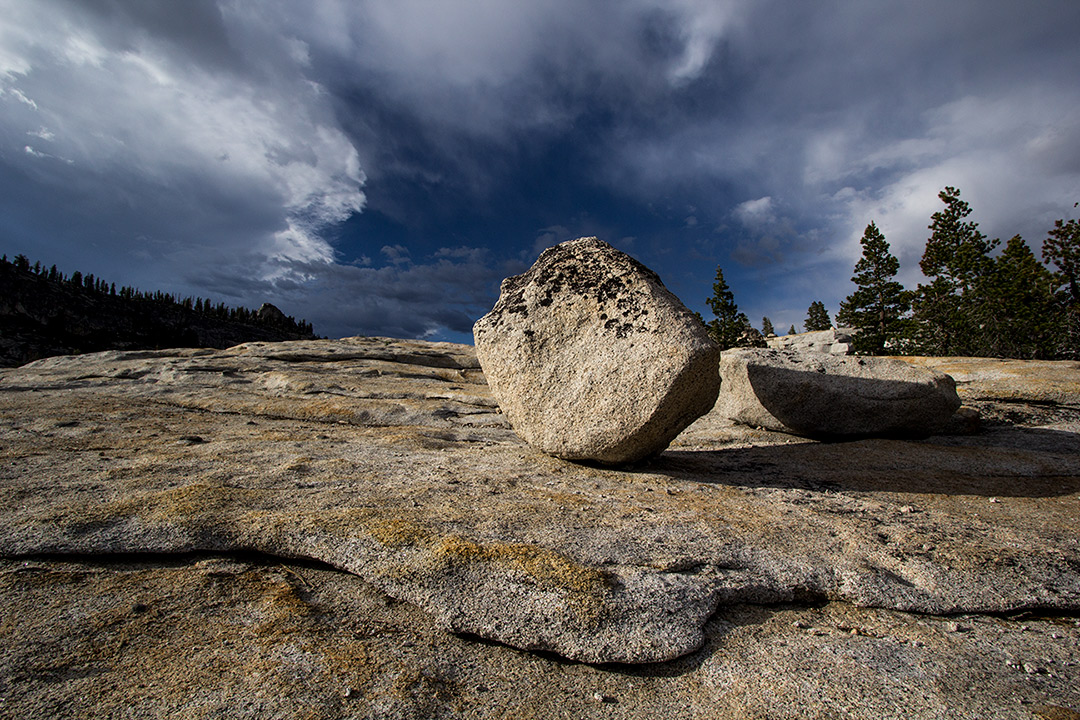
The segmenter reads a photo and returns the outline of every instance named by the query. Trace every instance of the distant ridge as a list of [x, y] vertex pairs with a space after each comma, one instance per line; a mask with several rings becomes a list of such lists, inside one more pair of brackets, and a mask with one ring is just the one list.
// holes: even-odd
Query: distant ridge
[[180, 299], [163, 292], [147, 293], [131, 287], [121, 287], [76, 271], [69, 277], [58, 271], [55, 265], [47, 269], [21, 255], [10, 262], [5, 254], [0, 260], [0, 366], [13, 367], [45, 357], [117, 349], [127, 350], [184, 347], [226, 348], [243, 342], [316, 339], [311, 324], [287, 316], [274, 306], [266, 303], [257, 311], [189, 297]]

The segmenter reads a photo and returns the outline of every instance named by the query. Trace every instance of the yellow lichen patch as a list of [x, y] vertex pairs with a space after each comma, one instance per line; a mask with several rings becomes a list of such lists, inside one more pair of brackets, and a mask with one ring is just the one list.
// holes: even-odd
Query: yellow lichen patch
[[423, 544], [430, 540], [431, 534], [429, 529], [417, 522], [411, 520], [399, 518], [371, 518], [363, 526], [376, 540], [385, 545], [393, 547], [400, 547]]
[[261, 619], [252, 629], [259, 636], [293, 633], [300, 629], [302, 619], [314, 614], [314, 609], [301, 598], [294, 587], [282, 579], [265, 588], [262, 598]]
[[1033, 714], [1042, 720], [1080, 720], [1080, 713], [1079, 713], [1068, 708], [1056, 705], [1040, 705], [1032, 710]]
[[297, 474], [309, 474], [312, 470], [311, 463], [313, 462], [313, 458], [309, 456], [298, 456], [289, 462], [284, 468], [285, 471]]
[[304, 400], [299, 402], [293, 399], [279, 401], [271, 400], [260, 404], [254, 408], [255, 414], [272, 417], [283, 417], [300, 419], [321, 420], [331, 419], [345, 421], [353, 418], [356, 414], [353, 409], [340, 403], [326, 400]]
[[386, 510], [378, 510], [371, 508], [345, 508], [332, 513], [325, 512], [311, 518], [311, 523], [320, 529], [339, 533], [355, 529], [370, 536], [383, 545], [394, 548], [425, 545], [432, 536], [432, 531], [422, 523], [400, 511]]
[[118, 501], [103, 509], [106, 515], [121, 517], [137, 516], [160, 521], [207, 514], [220, 516], [225, 514], [227, 510], [240, 507], [249, 508], [253, 506], [252, 498], [257, 495], [258, 491], [239, 488], [230, 488], [211, 486], [204, 483], [195, 483], [159, 492]]
[[[560, 553], [535, 545], [520, 543], [483, 543], [455, 535], [442, 535], [420, 521], [404, 514], [392, 514], [371, 509], [349, 509], [335, 514], [335, 524], [342, 523], [361, 530], [386, 547], [395, 549], [414, 548], [425, 552], [430, 562], [428, 569], [440, 572], [470, 564], [494, 565], [547, 589], [562, 593], [583, 622], [596, 623], [604, 606], [603, 598], [611, 578], [604, 572], [581, 564]], [[324, 516], [315, 522], [322, 524], [327, 521]]]
[[550, 588], [566, 594], [569, 602], [581, 619], [591, 623], [596, 621], [603, 606], [603, 595], [609, 583], [609, 577], [601, 571], [580, 564], [561, 554], [539, 546], [517, 543], [494, 543], [485, 545], [457, 536], [446, 536], [436, 541], [431, 549], [437, 562], [449, 564], [462, 563], [492, 563], [518, 574], [524, 575], [541, 587]]
[[371, 685], [380, 672], [382, 666], [377, 657], [369, 653], [363, 644], [359, 642], [337, 643], [321, 648], [327, 674], [335, 679], [337, 683], [346, 687], [349, 691], [369, 695]]

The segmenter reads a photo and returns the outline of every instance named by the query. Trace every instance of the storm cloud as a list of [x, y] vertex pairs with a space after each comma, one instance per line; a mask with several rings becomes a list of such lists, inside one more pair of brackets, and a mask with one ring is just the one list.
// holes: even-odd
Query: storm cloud
[[989, 236], [1024, 235], [1034, 246], [1080, 196], [1080, 52], [1074, 39], [1080, 16], [1076, 2], [828, 3], [611, 0], [534, 2], [391, 0], [240, 1], [6, 0], [0, 4], [0, 242], [4, 250], [122, 283], [252, 305], [270, 300], [328, 335], [367, 334], [467, 339], [470, 323], [493, 303], [501, 277], [524, 269], [542, 248], [561, 239], [595, 233], [639, 257], [694, 309], [702, 309], [718, 264], [753, 321], [768, 314], [779, 328], [801, 323], [811, 300], [823, 300], [832, 312], [847, 293], [863, 227], [874, 219], [900, 257], [904, 282], [919, 281], [917, 263], [941, 187], [958, 185]]

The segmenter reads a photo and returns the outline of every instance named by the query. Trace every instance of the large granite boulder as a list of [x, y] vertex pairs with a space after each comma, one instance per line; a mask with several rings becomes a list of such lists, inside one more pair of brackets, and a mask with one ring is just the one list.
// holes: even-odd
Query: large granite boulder
[[708, 337], [703, 326], [648, 268], [596, 238], [582, 238], [547, 249], [527, 273], [504, 280], [496, 307], [473, 326], [478, 357], [493, 394], [514, 430], [530, 444], [558, 458], [614, 464], [633, 462], [659, 453], [688, 425], [711, 409], [717, 397], [719, 348]]
[[720, 366], [722, 385], [717, 407], [724, 415], [739, 423], [817, 438], [888, 436], [928, 436], [941, 429], [961, 404], [952, 378], [938, 371], [917, 367], [894, 358], [872, 357], [849, 357], [768, 349], [741, 348], [723, 352]]

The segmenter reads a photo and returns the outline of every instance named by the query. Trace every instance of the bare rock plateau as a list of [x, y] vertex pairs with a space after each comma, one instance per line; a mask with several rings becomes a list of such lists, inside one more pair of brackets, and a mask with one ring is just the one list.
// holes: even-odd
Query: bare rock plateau
[[941, 358], [908, 361], [955, 374], [960, 399], [985, 420], [977, 433], [827, 443], [733, 424], [715, 410], [692, 423], [656, 458], [627, 470], [583, 465], [552, 457], [521, 441], [498, 411], [472, 347], [372, 337], [47, 358], [0, 374], [0, 714], [6, 717], [471, 718], [1080, 718], [1080, 365]]

